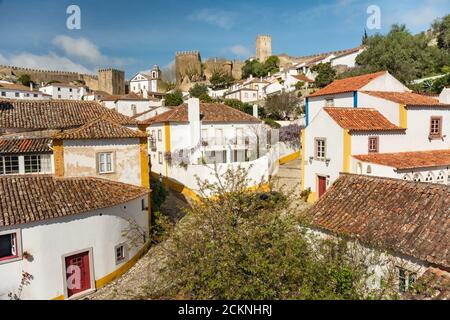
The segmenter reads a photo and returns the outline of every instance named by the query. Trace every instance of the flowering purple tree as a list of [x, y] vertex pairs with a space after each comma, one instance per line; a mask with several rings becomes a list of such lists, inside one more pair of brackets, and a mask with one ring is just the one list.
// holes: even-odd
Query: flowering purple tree
[[292, 124], [287, 126], [279, 128], [279, 141], [286, 143], [293, 147], [296, 147], [301, 148], [300, 144], [301, 144], [300, 140], [301, 132], [302, 127], [296, 124]]

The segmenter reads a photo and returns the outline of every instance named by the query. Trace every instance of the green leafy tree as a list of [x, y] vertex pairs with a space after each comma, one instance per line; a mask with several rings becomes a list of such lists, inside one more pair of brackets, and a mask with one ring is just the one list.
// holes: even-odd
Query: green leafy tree
[[295, 116], [299, 114], [300, 110], [300, 105], [301, 99], [293, 92], [282, 92], [282, 93], [271, 95], [267, 97], [264, 107], [267, 115], [268, 115], [273, 119], [280, 120], [284, 120], [291, 116]]
[[179, 90], [175, 90], [174, 92], [166, 94], [165, 101], [166, 106], [178, 106], [182, 104], [183, 102], [183, 96], [181, 91]]
[[200, 84], [196, 83], [189, 91], [190, 95], [193, 97], [199, 98], [201, 96], [205, 94], [207, 95], [208, 93], [208, 87], [204, 84]]
[[271, 73], [275, 73], [279, 71], [279, 58], [276, 56], [271, 56], [263, 63], [256, 60], [247, 60], [242, 68], [242, 79], [246, 79], [252, 75], [255, 77], [263, 77], [267, 76], [269, 72]]
[[404, 25], [393, 25], [390, 31], [387, 35], [377, 34], [368, 38], [368, 49], [361, 53], [356, 59], [357, 64], [361, 66], [364, 70], [376, 71], [387, 70], [395, 77], [404, 83], [407, 84], [413, 80], [438, 73], [444, 65], [450, 65], [449, 61], [450, 57], [449, 53], [437, 47], [429, 45], [430, 37], [423, 33], [414, 36], [408, 31]]
[[376, 290], [368, 291], [365, 285], [371, 274], [367, 270], [367, 265], [376, 262], [359, 253], [344, 241], [319, 239], [308, 233], [303, 219], [293, 213], [298, 211], [294, 196], [283, 191], [277, 192], [250, 191], [247, 186], [250, 181], [245, 170], [239, 167], [237, 170], [228, 170], [222, 175], [216, 174], [215, 179], [221, 182], [198, 181], [201, 195], [199, 202], [193, 204], [191, 209], [187, 210], [187, 215], [170, 236], [165, 251], [167, 258], [159, 270], [160, 279], [167, 285], [159, 286], [155, 285], [153, 280], [148, 282], [141, 297], [154, 299], [171, 298], [194, 300], [211, 299], [261, 300], [274, 299], [358, 299], [379, 297]]
[[437, 37], [438, 46], [443, 49], [448, 50], [450, 50], [450, 14], [449, 14], [444, 17], [435, 21], [432, 26], [433, 30]]
[[329, 84], [335, 80], [336, 76], [336, 71], [331, 67], [331, 63], [319, 63], [311, 68], [312, 71], [317, 73], [317, 76], [315, 80], [315, 85], [320, 88], [325, 86]]
[[210, 103], [214, 102], [214, 99], [210, 97], [207, 93], [204, 93], [199, 96], [199, 98], [200, 102], [205, 103]]
[[209, 80], [213, 89], [215, 90], [228, 88], [233, 82], [234, 81], [233, 77], [229, 74], [221, 71], [222, 70], [217, 70], [212, 73], [212, 74]]
[[364, 33], [362, 37], [362, 45], [367, 45], [369, 39], [366, 29], [364, 29]]
[[[223, 103], [226, 105], [231, 107], [248, 114], [253, 115], [253, 105], [252, 105], [248, 103], [241, 102], [240, 100], [234, 99], [225, 99]], [[265, 109], [260, 106], [258, 106], [258, 116], [263, 119], [266, 115]]]
[[17, 81], [23, 85], [26, 86], [30, 86], [30, 84], [34, 84], [34, 83], [31, 79], [31, 78], [28, 74], [24, 74], [19, 77]]

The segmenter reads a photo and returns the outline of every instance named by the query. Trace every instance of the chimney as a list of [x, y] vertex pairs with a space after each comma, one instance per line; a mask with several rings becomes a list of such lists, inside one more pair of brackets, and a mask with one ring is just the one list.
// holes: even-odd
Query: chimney
[[165, 107], [165, 100], [163, 97], [161, 100], [161, 106], [164, 107]]
[[252, 80], [253, 79], [253, 75], [251, 73], [249, 79]]
[[258, 116], [258, 105], [254, 104], [256, 105], [253, 105], [253, 116], [256, 118], [258, 118], [259, 114]]
[[30, 81], [30, 90], [33, 91], [34, 90], [33, 85], [32, 81], [31, 83]]
[[442, 91], [439, 96], [439, 102], [445, 104], [450, 104], [450, 87], [444, 87]]
[[188, 101], [188, 118], [190, 131], [190, 135], [191, 147], [194, 147], [199, 144], [200, 140], [200, 102], [198, 98], [189, 98]]

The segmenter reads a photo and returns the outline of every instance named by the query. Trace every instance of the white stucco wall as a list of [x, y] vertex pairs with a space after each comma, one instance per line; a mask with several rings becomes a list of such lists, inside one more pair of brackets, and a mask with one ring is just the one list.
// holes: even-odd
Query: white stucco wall
[[[305, 129], [304, 154], [304, 171], [305, 169], [304, 178], [304, 188], [306, 189], [310, 188], [312, 192], [317, 192], [317, 176], [323, 176], [327, 177], [327, 187], [339, 177], [339, 173], [343, 171], [343, 136], [344, 132], [342, 128], [337, 125], [326, 112], [322, 110], [310, 125]], [[325, 161], [314, 160], [310, 161], [310, 157], [314, 157], [315, 143], [315, 138], [326, 138], [326, 158], [331, 159], [327, 166]]]
[[391, 101], [369, 95], [362, 92], [358, 92], [357, 103], [359, 108], [373, 108], [377, 110], [386, 117], [389, 121], [398, 126], [400, 125], [399, 118], [400, 113], [399, 108], [399, 104]]
[[379, 91], [400, 92], [410, 92], [411, 90], [409, 89], [398, 80], [387, 72], [385, 74], [378, 77], [369, 82], [368, 84], [360, 89], [360, 91]]
[[[24, 287], [21, 299], [52, 299], [64, 294], [63, 256], [82, 250], [92, 249], [95, 281], [113, 272], [137, 253], [144, 243], [133, 246], [127, 238], [122, 236], [122, 232], [130, 227], [129, 219], [133, 220], [144, 230], [148, 232], [148, 216], [147, 210], [142, 210], [141, 201], [145, 196], [132, 201], [113, 207], [70, 216], [25, 224], [6, 228], [0, 226], [0, 232], [11, 230], [20, 230], [22, 241], [22, 249], [34, 256], [31, 262], [24, 259], [18, 261], [0, 264], [0, 300], [8, 299], [7, 294], [11, 292], [16, 292], [20, 283], [22, 270], [31, 274], [34, 278], [29, 286]], [[115, 257], [115, 246], [126, 242], [128, 250], [127, 259], [120, 264], [116, 266]]]

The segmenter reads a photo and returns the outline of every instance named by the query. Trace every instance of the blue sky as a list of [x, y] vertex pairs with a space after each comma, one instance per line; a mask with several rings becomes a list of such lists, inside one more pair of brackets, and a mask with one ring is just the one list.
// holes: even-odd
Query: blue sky
[[[369, 5], [375, 4], [381, 8], [381, 30], [368, 30], [369, 35], [375, 32], [385, 33], [393, 22], [405, 23], [410, 31], [416, 33], [427, 29], [434, 19], [450, 13], [450, 0], [331, 0], [327, 1], [285, 0], [233, 0], [221, 1], [199, 0], [130, 0], [126, 1], [102, 0], [0, 0], [0, 64], [13, 64], [22, 66], [90, 72], [99, 67], [112, 66], [126, 70], [128, 78], [138, 71], [148, 69], [155, 63], [162, 67], [172, 63], [176, 50], [200, 50], [202, 58], [219, 57], [244, 59], [254, 54], [256, 34], [271, 34], [273, 38], [273, 50], [275, 54], [282, 53], [298, 56], [359, 46], [368, 15], [366, 11]], [[81, 30], [67, 30], [66, 25], [66, 9], [71, 3], [81, 7]]]

